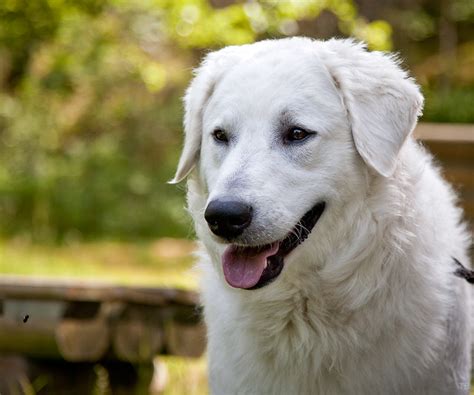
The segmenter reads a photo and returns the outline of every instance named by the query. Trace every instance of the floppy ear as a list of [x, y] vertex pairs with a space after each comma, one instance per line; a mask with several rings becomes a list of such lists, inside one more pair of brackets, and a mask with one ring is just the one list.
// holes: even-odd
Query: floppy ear
[[377, 52], [368, 52], [364, 44], [349, 40], [341, 40], [333, 39], [322, 43], [318, 54], [333, 78], [347, 110], [352, 130], [353, 139], [357, 150], [367, 165], [385, 177], [392, 175], [396, 166], [398, 153], [405, 141], [416, 125], [417, 117], [422, 114], [423, 98], [417, 85], [399, 66], [399, 61], [395, 56]]
[[226, 68], [225, 55], [230, 52], [232, 47], [228, 47], [221, 50], [208, 54], [199, 67], [194, 72], [195, 76], [187, 90], [184, 99], [185, 112], [184, 119], [184, 130], [185, 136], [183, 148], [175, 176], [167, 183], [176, 184], [183, 180], [193, 169], [198, 161], [200, 150], [202, 135], [202, 120], [203, 110], [213, 91], [216, 83]]

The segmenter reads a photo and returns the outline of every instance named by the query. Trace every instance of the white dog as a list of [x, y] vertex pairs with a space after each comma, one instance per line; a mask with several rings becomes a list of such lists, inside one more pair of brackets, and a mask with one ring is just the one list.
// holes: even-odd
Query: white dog
[[411, 136], [424, 100], [415, 82], [399, 67], [395, 57], [378, 52], [367, 52], [364, 46], [349, 40], [314, 41], [302, 37], [225, 48], [207, 55], [185, 97], [185, 144], [174, 181], [179, 182], [188, 175], [188, 203], [202, 247], [200, 261], [204, 274], [202, 291], [207, 326], [211, 389], [214, 394], [468, 394], [470, 376], [469, 285], [453, 274], [456, 268], [453, 257], [466, 264], [469, 239], [455, 195], [428, 154]]

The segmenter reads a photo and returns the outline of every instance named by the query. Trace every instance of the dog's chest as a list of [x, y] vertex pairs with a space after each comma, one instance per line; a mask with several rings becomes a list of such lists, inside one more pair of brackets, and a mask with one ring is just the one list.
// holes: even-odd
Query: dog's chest
[[[211, 363], [211, 382], [222, 383], [215, 388], [224, 388], [231, 384], [237, 386], [230, 393], [252, 393], [252, 388], [275, 389], [274, 393], [294, 393], [295, 389], [300, 389], [299, 393], [304, 393], [309, 388], [334, 388], [333, 393], [340, 393], [338, 360], [342, 349], [335, 331], [327, 328], [336, 324], [320, 313], [322, 307], [317, 300], [311, 300], [304, 296], [295, 294], [287, 300], [256, 306], [246, 306], [246, 310], [229, 307], [219, 312], [207, 305], [206, 312], [210, 333], [209, 351]], [[249, 392], [237, 392], [247, 387]], [[319, 373], [325, 371], [324, 377]]]
[[[340, 309], [336, 311], [320, 291], [314, 290], [311, 298], [297, 292], [287, 293], [288, 298], [269, 299], [245, 303], [233, 297], [225, 298], [221, 288], [218, 295], [206, 295], [206, 318], [209, 328], [209, 353], [211, 386], [217, 394], [226, 389], [225, 393], [248, 394], [322, 393], [327, 394], [356, 393], [368, 393], [375, 388], [386, 389], [388, 384], [396, 386], [408, 380], [403, 366], [417, 366], [423, 358], [419, 338], [414, 336], [402, 322], [395, 329], [389, 310], [381, 307], [385, 303], [379, 299], [354, 313], [346, 313]], [[423, 332], [422, 338], [433, 338], [437, 337], [434, 325], [430, 325]], [[404, 344], [393, 340], [393, 332], [405, 339]], [[418, 346], [420, 357], [412, 352]], [[378, 311], [379, 316], [374, 320], [374, 311]], [[381, 355], [391, 355], [391, 358], [381, 358]], [[397, 361], [403, 361], [401, 367], [397, 365]], [[405, 359], [407, 355], [411, 355], [410, 360]], [[400, 390], [393, 387], [393, 392]]]

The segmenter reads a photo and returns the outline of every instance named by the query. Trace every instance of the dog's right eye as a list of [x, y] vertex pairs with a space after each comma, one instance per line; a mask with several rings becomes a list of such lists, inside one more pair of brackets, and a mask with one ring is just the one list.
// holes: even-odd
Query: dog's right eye
[[295, 143], [301, 142], [305, 140], [311, 136], [316, 135], [316, 132], [308, 131], [299, 127], [291, 127], [286, 133], [284, 137], [284, 139], [285, 143], [289, 144], [290, 143]]
[[228, 138], [227, 135], [224, 130], [220, 129], [215, 129], [212, 134], [215, 140], [219, 142], [226, 143], [228, 142]]

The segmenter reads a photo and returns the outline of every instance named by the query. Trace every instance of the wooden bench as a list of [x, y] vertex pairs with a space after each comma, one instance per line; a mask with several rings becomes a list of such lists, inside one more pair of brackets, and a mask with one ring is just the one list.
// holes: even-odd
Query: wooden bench
[[[192, 357], [199, 357], [205, 349], [205, 331], [198, 306], [198, 296], [195, 292], [169, 288], [126, 287], [95, 283], [72, 281], [57, 281], [24, 277], [6, 276], [0, 278], [0, 353], [4, 355], [19, 354], [27, 358], [27, 363], [42, 374], [62, 371], [59, 375], [67, 377], [71, 370], [75, 376], [83, 374], [76, 372], [78, 366], [88, 377], [95, 364], [99, 362], [108, 367], [109, 377], [115, 377], [120, 381], [127, 374], [117, 374], [116, 370], [130, 370], [147, 368], [150, 381], [153, 359], [160, 354], [167, 354]], [[65, 363], [60, 366], [53, 360], [69, 361], [69, 372], [65, 371]], [[88, 391], [81, 385], [94, 385], [86, 380], [79, 380], [81, 391]], [[0, 388], [2, 384], [8, 378], [0, 377]], [[30, 374], [32, 381], [40, 373]], [[130, 394], [135, 389], [129, 388]]]

